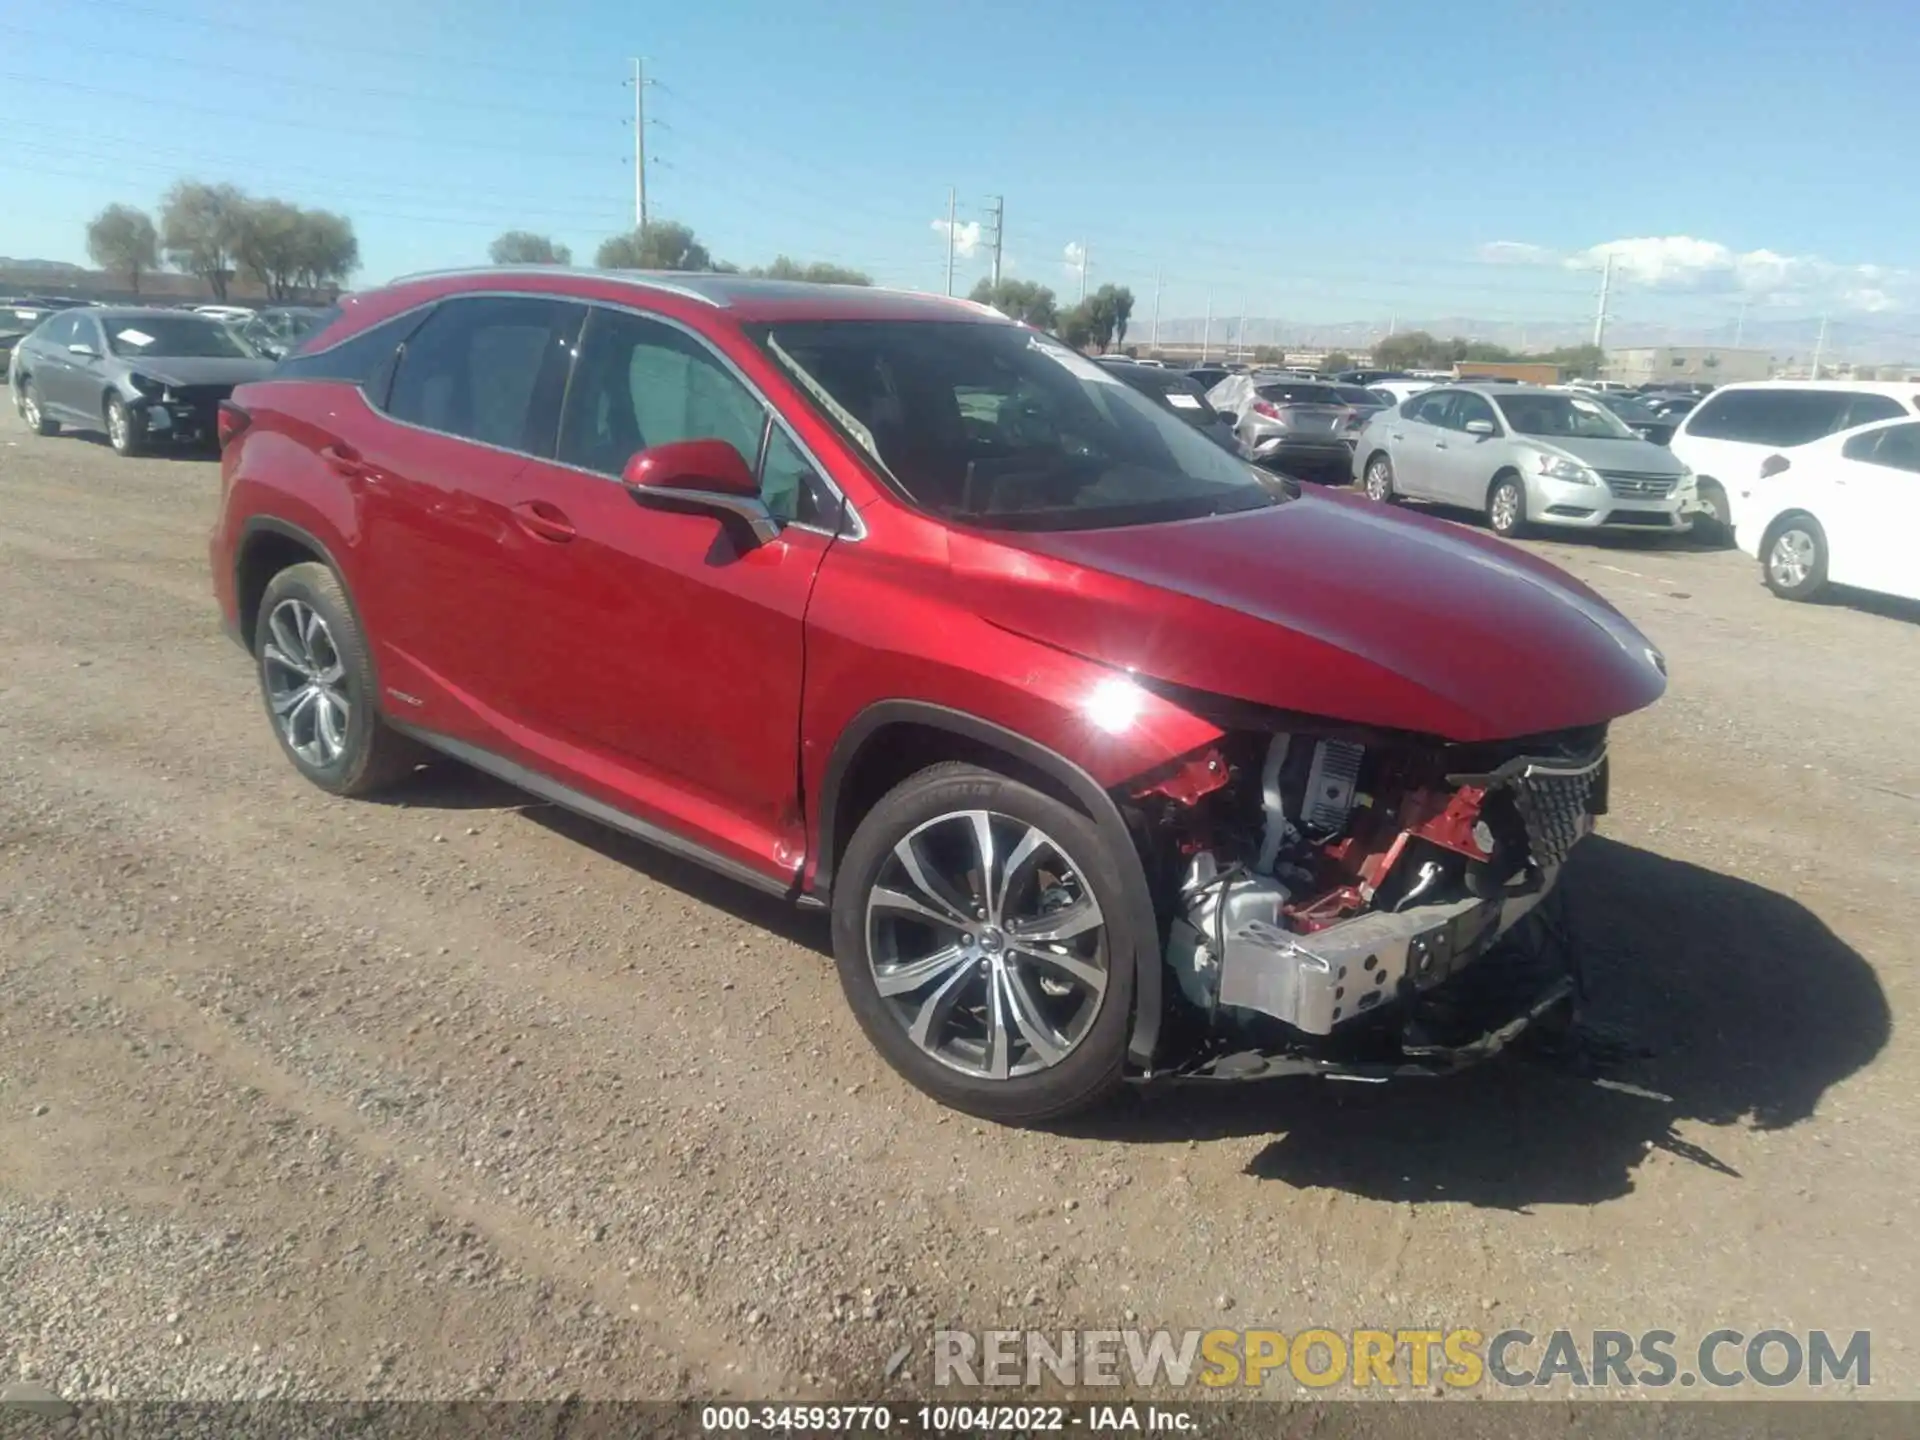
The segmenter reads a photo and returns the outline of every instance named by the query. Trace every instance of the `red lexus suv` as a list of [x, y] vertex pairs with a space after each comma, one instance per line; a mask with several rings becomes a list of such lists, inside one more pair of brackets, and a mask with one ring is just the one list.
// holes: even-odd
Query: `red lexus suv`
[[1606, 725], [1663, 693], [1664, 661], [1623, 616], [1571, 577], [1505, 542], [1254, 469], [1055, 339], [966, 302], [882, 290], [699, 276], [499, 268], [419, 277], [349, 298], [267, 379], [242, 386], [221, 413], [222, 503], [210, 553], [225, 624], [253, 656], [268, 718], [287, 757], [316, 786], [347, 797], [395, 784], [435, 751], [804, 906], [827, 907], [845, 997], [870, 1040], [906, 1079], [951, 1106], [1011, 1123], [1040, 1123], [1092, 1105], [1128, 1079], [1446, 1067], [1487, 1051], [1569, 992], [1536, 907], [1606, 801]]

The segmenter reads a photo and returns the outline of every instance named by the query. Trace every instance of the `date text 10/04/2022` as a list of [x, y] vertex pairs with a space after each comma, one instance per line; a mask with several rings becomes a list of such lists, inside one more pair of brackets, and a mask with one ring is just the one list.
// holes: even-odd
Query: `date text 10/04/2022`
[[1108, 1404], [1069, 1406], [1048, 1403], [1013, 1405], [965, 1404], [922, 1405], [896, 1410], [886, 1405], [727, 1405], [702, 1407], [699, 1426], [703, 1432], [899, 1432], [925, 1434], [1000, 1432], [1027, 1434], [1050, 1431], [1082, 1430], [1092, 1433], [1158, 1432], [1185, 1433], [1199, 1428], [1195, 1416], [1188, 1410], [1154, 1405]]

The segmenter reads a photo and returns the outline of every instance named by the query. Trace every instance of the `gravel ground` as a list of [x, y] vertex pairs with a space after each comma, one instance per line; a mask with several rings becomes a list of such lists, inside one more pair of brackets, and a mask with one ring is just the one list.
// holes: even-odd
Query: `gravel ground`
[[205, 460], [120, 460], [89, 439], [35, 439], [10, 414], [0, 426], [0, 1376], [75, 1397], [639, 1397], [872, 1393], [903, 1349], [893, 1381], [910, 1389], [935, 1324], [1393, 1326], [1872, 1329], [1874, 1394], [1916, 1397], [1920, 1053], [1891, 1017], [1912, 1013], [1920, 777], [1920, 610], [1868, 601], [1796, 607], [1771, 599], [1741, 555], [1601, 542], [1538, 545], [1625, 608], [1670, 656], [1668, 698], [1616, 727], [1614, 812], [1570, 868], [1565, 895], [1604, 1026], [1632, 1052], [1619, 1077], [1670, 1099], [1647, 1099], [1514, 1059], [1450, 1081], [1366, 1088], [1305, 1082], [1140, 1095], [1070, 1134], [999, 1131], [938, 1110], [884, 1070], [843, 1010], [822, 925], [448, 764], [388, 804], [338, 802], [303, 784], [275, 751], [244, 659], [220, 634], [204, 571], [218, 472]]

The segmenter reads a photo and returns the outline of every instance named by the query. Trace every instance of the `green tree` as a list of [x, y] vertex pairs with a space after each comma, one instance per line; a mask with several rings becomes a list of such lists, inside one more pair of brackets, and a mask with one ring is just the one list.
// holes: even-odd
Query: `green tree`
[[555, 242], [550, 237], [522, 230], [510, 230], [497, 237], [489, 247], [489, 258], [494, 265], [527, 264], [570, 265], [571, 253], [567, 246]]
[[1355, 368], [1352, 356], [1343, 350], [1333, 350], [1328, 353], [1323, 360], [1321, 368], [1328, 372], [1339, 372]]
[[871, 276], [857, 270], [823, 262], [802, 264], [780, 254], [769, 266], [751, 268], [744, 273], [756, 277], [800, 281], [808, 283], [872, 286]]
[[688, 226], [674, 221], [653, 221], [643, 228], [607, 239], [597, 248], [595, 262], [598, 268], [682, 271], [709, 271], [714, 267], [711, 254]]
[[976, 303], [990, 306], [1010, 318], [1044, 330], [1053, 330], [1058, 322], [1057, 300], [1052, 290], [1036, 282], [1015, 280], [1003, 278], [997, 287], [988, 279], [982, 278], [970, 293], [969, 299]]
[[1084, 301], [1094, 341], [1103, 352], [1124, 342], [1134, 303], [1132, 292], [1126, 287], [1103, 284]]
[[235, 265], [243, 274], [263, 285], [271, 299], [288, 299], [297, 283], [303, 256], [306, 216], [298, 207], [278, 199], [246, 200], [240, 205], [233, 245]]
[[235, 266], [235, 245], [240, 236], [247, 201], [241, 191], [229, 184], [212, 185], [181, 179], [162, 197], [160, 237], [169, 264], [206, 281], [216, 299], [225, 300]]
[[1089, 298], [1060, 313], [1054, 332], [1064, 342], [1076, 349], [1086, 350], [1099, 344], [1100, 319], [1093, 300]]
[[340, 286], [360, 265], [359, 245], [352, 224], [346, 217], [324, 210], [302, 211], [295, 275], [299, 284], [311, 290]]
[[118, 203], [107, 206], [87, 226], [87, 248], [90, 259], [107, 272], [127, 274], [134, 293], [139, 293], [141, 276], [159, 267], [159, 236], [152, 219], [142, 210]]

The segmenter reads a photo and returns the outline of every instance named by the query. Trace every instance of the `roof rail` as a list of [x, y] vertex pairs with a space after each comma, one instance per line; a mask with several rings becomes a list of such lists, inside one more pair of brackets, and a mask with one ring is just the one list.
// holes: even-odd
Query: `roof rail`
[[715, 308], [726, 308], [723, 302], [696, 288], [659, 277], [665, 272], [642, 272], [571, 266], [523, 264], [456, 267], [417, 272], [396, 277], [387, 283], [394, 285], [428, 280], [473, 276], [504, 276], [522, 275], [585, 276], [627, 284], [640, 288], [674, 295], [704, 303]]

